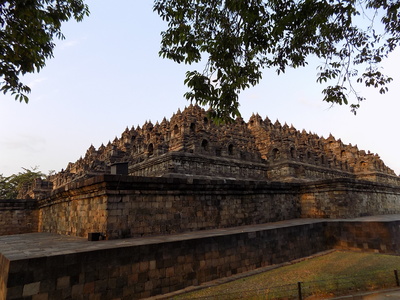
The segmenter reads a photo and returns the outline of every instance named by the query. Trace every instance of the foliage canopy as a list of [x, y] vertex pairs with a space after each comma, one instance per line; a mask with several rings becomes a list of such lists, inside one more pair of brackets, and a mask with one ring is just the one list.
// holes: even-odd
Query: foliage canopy
[[[241, 91], [260, 82], [263, 69], [272, 68], [279, 74], [290, 68], [304, 67], [313, 56], [321, 61], [316, 81], [324, 84], [324, 101], [331, 103], [348, 104], [351, 97], [357, 99], [351, 106], [354, 113], [364, 98], [355, 90], [354, 83], [359, 83], [379, 89], [382, 94], [388, 90], [387, 85], [392, 79], [381, 72], [380, 64], [400, 43], [400, 0], [198, 0], [154, 0], [154, 9], [168, 24], [168, 28], [162, 35], [160, 55], [176, 62], [190, 64], [206, 60], [205, 70], [187, 72], [185, 82], [190, 89], [185, 95], [187, 99], [212, 108], [216, 119], [228, 120], [240, 115], [238, 97]], [[17, 100], [27, 102], [30, 88], [20, 81], [21, 76], [44, 68], [46, 59], [53, 57], [54, 38], [64, 39], [60, 24], [72, 18], [80, 22], [89, 12], [84, 0], [0, 0], [0, 91], [14, 95]]]
[[0, 77], [3, 79], [0, 82], [0, 91], [5, 94], [10, 93], [15, 96], [16, 100], [28, 102], [27, 94], [31, 89], [20, 81], [20, 77], [27, 73], [37, 72], [45, 66], [46, 59], [53, 57], [54, 37], [64, 39], [61, 29], [61, 23], [73, 18], [78, 21], [81, 21], [85, 15], [88, 15], [88, 9], [82, 0], [15, 0], [5, 1], [0, 0]]
[[32, 184], [35, 179], [40, 178], [44, 178], [45, 176], [43, 173], [37, 170], [37, 167], [30, 169], [23, 168], [24, 171], [17, 174], [14, 174], [8, 177], [4, 177], [1, 173], [0, 176], [0, 199], [17, 199], [19, 192], [21, 191], [29, 185]]
[[288, 67], [296, 68], [305, 66], [311, 57], [316, 57], [322, 62], [317, 75], [317, 81], [321, 83], [334, 82], [323, 90], [324, 100], [330, 103], [349, 104], [349, 96], [356, 96], [356, 103], [350, 105], [354, 113], [363, 99], [354, 88], [353, 83], [356, 82], [377, 88], [384, 94], [388, 89], [386, 84], [393, 80], [381, 72], [379, 65], [384, 58], [398, 46], [400, 35], [400, 1], [389, 0], [232, 0], [155, 0], [154, 10], [168, 23], [168, 28], [162, 35], [160, 55], [179, 63], [191, 64], [206, 59], [207, 63], [203, 71], [187, 71], [185, 83], [192, 90], [185, 94], [187, 100], [193, 100], [202, 105], [209, 105], [216, 113], [216, 118], [227, 120], [240, 115], [239, 110], [238, 94], [243, 90], [260, 82], [263, 68], [275, 68], [278, 74], [283, 73]]

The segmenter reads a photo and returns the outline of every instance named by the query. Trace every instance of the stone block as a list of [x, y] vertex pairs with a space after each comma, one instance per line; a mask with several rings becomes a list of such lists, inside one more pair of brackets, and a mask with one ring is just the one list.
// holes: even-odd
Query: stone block
[[95, 289], [95, 285], [94, 282], [88, 282], [84, 284], [83, 289], [83, 294], [89, 295], [90, 294], [94, 294]]
[[144, 283], [140, 282], [140, 283], [138, 282], [134, 287], [135, 294], [140, 293], [144, 291]]
[[103, 292], [107, 290], [108, 286], [107, 288], [108, 279], [105, 278], [105, 279], [98, 280], [94, 282], [95, 284], [95, 293], [98, 293], [103, 294]]
[[128, 286], [132, 286], [139, 281], [138, 280], [139, 275], [136, 272], [135, 274], [131, 274], [127, 276], [127, 284]]
[[49, 294], [47, 293], [39, 293], [41, 294], [37, 294], [32, 296], [32, 300], [48, 300], [49, 298]]
[[157, 265], [156, 262], [156, 260], [151, 260], [149, 263], [149, 270], [155, 270]]
[[74, 298], [78, 298], [79, 296], [83, 294], [84, 286], [83, 284], [77, 284], [72, 286], [71, 296]]
[[21, 286], [16, 286], [7, 288], [7, 298], [10, 299], [17, 299], [22, 298], [23, 290], [23, 285], [19, 285]]
[[173, 277], [175, 274], [175, 267], [173, 266], [171, 267], [167, 267], [166, 270], [166, 276], [169, 278]]
[[26, 282], [32, 282], [33, 280], [33, 274], [32, 272], [28, 272], [20, 271], [17, 273], [9, 273], [7, 282], [7, 286], [10, 287], [18, 286], [22, 285]]
[[61, 277], [57, 279], [57, 283], [56, 288], [59, 289], [65, 289], [69, 287], [70, 287], [70, 276], [65, 276]]
[[149, 261], [142, 261], [144, 262], [140, 262], [139, 265], [139, 272], [143, 272], [148, 271], [149, 267]]
[[144, 287], [145, 287], [145, 291], [150, 291], [152, 290], [154, 286], [153, 285], [153, 281], [146, 281]]
[[117, 278], [109, 278], [107, 282], [108, 289], [113, 290], [115, 290], [117, 285]]
[[23, 297], [27, 297], [35, 295], [39, 293], [40, 287], [40, 282], [32, 282], [34, 283], [25, 284], [23, 287], [23, 291], [22, 295]]
[[124, 287], [123, 288], [123, 297], [126, 299], [130, 298], [130, 299], [134, 298], [135, 292], [134, 286], [126, 286]]

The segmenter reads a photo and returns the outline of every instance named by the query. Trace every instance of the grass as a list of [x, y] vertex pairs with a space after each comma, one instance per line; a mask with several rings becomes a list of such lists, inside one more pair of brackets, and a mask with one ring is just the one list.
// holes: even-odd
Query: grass
[[370, 253], [336, 251], [331, 253], [278, 268], [269, 271], [216, 286], [177, 296], [173, 299], [267, 299], [287, 299], [296, 298], [298, 292], [297, 283], [302, 282], [303, 295], [320, 298], [349, 293], [355, 291], [362, 291], [390, 287], [394, 287], [396, 283], [393, 269], [400, 269], [400, 257], [396, 256]]

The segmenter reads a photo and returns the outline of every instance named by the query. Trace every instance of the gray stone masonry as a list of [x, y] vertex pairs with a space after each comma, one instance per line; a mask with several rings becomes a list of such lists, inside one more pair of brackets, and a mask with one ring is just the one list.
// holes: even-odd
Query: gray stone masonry
[[333, 248], [348, 249], [399, 254], [399, 233], [400, 215], [369, 217], [347, 220], [328, 220], [302, 219], [290, 220], [273, 223], [193, 232], [174, 235], [92, 242], [82, 238], [64, 236], [48, 233], [37, 233], [6, 236], [0, 237], [0, 293], [0, 299], [115, 299], [137, 299], [170, 292], [235, 274], [246, 272], [257, 268], [289, 261]]
[[22, 200], [10, 199], [12, 200], [0, 200], [0, 235], [4, 235], [25, 233], [38, 232], [38, 216], [37, 201], [28, 199]]
[[381, 183], [342, 178], [305, 183], [228, 180], [211, 180], [187, 178], [157, 178], [114, 175], [102, 175], [85, 180], [77, 181], [57, 190], [49, 197], [39, 201], [40, 219], [38, 231], [87, 237], [89, 232], [101, 232], [109, 239], [167, 234], [265, 223], [298, 218], [351, 218], [363, 216], [400, 213], [400, 187]]

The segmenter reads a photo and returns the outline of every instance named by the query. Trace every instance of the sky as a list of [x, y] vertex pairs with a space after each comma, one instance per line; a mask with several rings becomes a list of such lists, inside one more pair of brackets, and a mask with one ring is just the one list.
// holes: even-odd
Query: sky
[[[32, 88], [29, 104], [17, 102], [9, 95], [0, 94], [0, 174], [7, 176], [35, 167], [45, 173], [53, 170], [57, 172], [66, 167], [68, 163], [77, 161], [92, 144], [96, 148], [120, 136], [127, 127], [140, 126], [150, 119], [153, 123], [171, 117], [174, 112], [189, 105], [182, 95], [188, 90], [183, 83], [186, 71], [195, 70], [196, 66], [180, 65], [158, 56], [162, 31], [166, 29], [166, 25], [152, 9], [152, 1], [146, 0], [92, 0], [86, 1], [92, 14], [81, 22], [70, 21], [64, 24], [62, 30], [67, 39], [57, 42], [53, 57], [39, 73], [28, 75], [22, 79]], [[348, 106], [332, 106], [322, 101], [322, 86], [316, 82], [317, 66], [319, 62], [311, 62], [308, 67], [289, 71], [279, 77], [274, 70], [265, 70], [260, 84], [241, 93], [239, 108], [246, 122], [253, 113], [291, 125], [300, 130], [304, 129], [325, 137], [331, 135], [347, 144], [356, 145], [361, 149], [379, 154], [387, 166], [400, 173], [398, 124], [400, 108], [400, 52], [398, 48], [383, 65], [385, 73], [394, 78], [386, 95], [380, 95], [375, 89], [358, 87], [366, 98], [355, 117]]]

